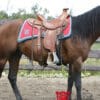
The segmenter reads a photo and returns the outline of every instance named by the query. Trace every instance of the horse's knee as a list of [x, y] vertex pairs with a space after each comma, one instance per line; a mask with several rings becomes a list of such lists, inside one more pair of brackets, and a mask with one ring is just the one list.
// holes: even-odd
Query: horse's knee
[[8, 79], [12, 85], [16, 83], [16, 77], [14, 76], [8, 75]]
[[73, 62], [73, 68], [74, 72], [80, 72], [81, 70], [82, 63], [82, 59], [83, 58], [79, 57]]
[[10, 82], [11, 85], [16, 97], [16, 100], [22, 100], [22, 98], [17, 86], [16, 81], [16, 76], [13, 72], [13, 75], [11, 72], [8, 76], [8, 78]]
[[75, 85], [77, 89], [80, 88], [81, 88], [81, 72], [75, 72], [74, 76], [75, 84]]
[[75, 86], [77, 91], [81, 91], [81, 82], [77, 83], [75, 83]]

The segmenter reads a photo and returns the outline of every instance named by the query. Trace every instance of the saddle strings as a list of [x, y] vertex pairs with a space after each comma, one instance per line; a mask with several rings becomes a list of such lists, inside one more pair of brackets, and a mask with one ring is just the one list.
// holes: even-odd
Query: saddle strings
[[[38, 58], [40, 60], [41, 65], [44, 65], [41, 63], [43, 59], [43, 52], [42, 51], [44, 50], [42, 49], [42, 39], [41, 38], [42, 38], [42, 34], [41, 34], [42, 33], [42, 27], [43, 25], [41, 25], [41, 27], [39, 28], [40, 33], [38, 37], [40, 39], [39, 44], [37, 44], [37, 52], [38, 52], [38, 57], [40, 57]], [[39, 50], [41, 50], [39, 51]], [[39, 53], [39, 52], [41, 52]], [[38, 47], [39, 46], [39, 47]]]
[[[43, 49], [42, 38], [41, 40], [42, 36], [42, 31], [43, 25], [42, 23], [40, 30], [40, 40], [41, 52], [40, 51], [41, 55], [41, 61], [43, 62]], [[43, 63], [42, 64], [43, 67]]]
[[[32, 53], [31, 58], [31, 63], [34, 68], [33, 59], [34, 61], [33, 52], [34, 42], [34, 38], [33, 40], [34, 36], [33, 30], [35, 21], [34, 19], [32, 26], [32, 51], [31, 49]], [[42, 30], [43, 24], [40, 29], [40, 39], [42, 36], [41, 37]], [[42, 41], [40, 42], [41, 44], [40, 43], [41, 49], [42, 47]], [[41, 57], [42, 55], [41, 60], [43, 60], [43, 54], [41, 55]], [[42, 49], [41, 50], [41, 54], [42, 53]]]
[[31, 59], [31, 63], [34, 68], [33, 60], [34, 60], [33, 56], [33, 52], [34, 42], [33, 37], [34, 39], [34, 35], [33, 31], [35, 20], [33, 20], [32, 29], [32, 48], [31, 52], [32, 50]]

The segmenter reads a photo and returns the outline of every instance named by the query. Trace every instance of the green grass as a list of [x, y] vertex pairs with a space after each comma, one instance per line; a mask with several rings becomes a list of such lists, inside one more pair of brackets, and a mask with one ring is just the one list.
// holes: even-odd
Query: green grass
[[[38, 70], [36, 71], [30, 71], [32, 72], [24, 70], [23, 71], [19, 71], [18, 75], [22, 77], [31, 77], [35, 78], [36, 77], [49, 78], [67, 78], [68, 76], [68, 72], [64, 70], [58, 71], [53, 70], [51, 71], [44, 71], [46, 70], [42, 71]], [[94, 71], [82, 71], [82, 77], [95, 76], [100, 76], [100, 72]]]
[[63, 70], [55, 71], [57, 70], [34, 70], [30, 71], [26, 70], [21, 71], [23, 70], [19, 71], [18, 75], [20, 76], [33, 77], [48, 77], [46, 78], [55, 77], [61, 77], [59, 78], [63, 77], [67, 77], [68, 75], [67, 71]]
[[[54, 70], [31, 70], [33, 71], [25, 70], [19, 70], [18, 75], [18, 76], [23, 77], [31, 77], [36, 78], [40, 77], [45, 78], [67, 78], [68, 76], [68, 71], [66, 71], [66, 70], [62, 68], [62, 70], [56, 70], [58, 71]], [[96, 76], [100, 76], [100, 72], [96, 71], [82, 71], [82, 77]], [[2, 73], [5, 75], [8, 75], [8, 70], [6, 70]]]
[[96, 50], [100, 50], [100, 43], [96, 43], [92, 45], [91, 49]]
[[89, 58], [83, 63], [86, 65], [91, 65], [100, 66], [100, 59], [90, 58]]

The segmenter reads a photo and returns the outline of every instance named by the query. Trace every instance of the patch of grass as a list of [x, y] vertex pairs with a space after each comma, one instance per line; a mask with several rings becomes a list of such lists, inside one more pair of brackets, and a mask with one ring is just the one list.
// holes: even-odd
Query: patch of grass
[[94, 43], [92, 47], [91, 48], [91, 49], [96, 50], [100, 50], [100, 43]]
[[[48, 71], [49, 70], [45, 71], [46, 70], [42, 71], [38, 70], [34, 71], [29, 72], [31, 71], [22, 70], [24, 71], [19, 71], [19, 74], [17, 75], [24, 77], [22, 76], [27, 77], [39, 77], [48, 78], [52, 78], [56, 77], [57, 78], [63, 78], [61, 77], [65, 78], [68, 77], [68, 72], [66, 70], [54, 71], [56, 70]], [[100, 72], [94, 71], [82, 71], [82, 75], [81, 73], [82, 77], [95, 76], [100, 76]]]
[[91, 74], [93, 76], [100, 76], [100, 72], [98, 71], [92, 71]]
[[47, 78], [54, 77], [67, 77], [68, 76], [67, 72], [65, 73], [64, 71], [58, 70], [60, 71], [53, 70], [49, 71], [51, 70], [36, 70], [30, 71], [22, 70], [24, 71], [19, 71], [19, 75], [18, 73], [19, 76], [32, 77], [49, 77]]
[[[30, 77], [37, 78], [35, 77], [49, 78], [56, 78], [54, 77], [59, 78], [67, 78], [68, 77], [68, 73], [64, 68], [61, 70], [57, 70], [59, 71], [53, 70], [49, 71], [51, 70], [31, 70], [33, 71], [25, 70], [19, 70], [18, 75], [18, 76], [25, 77]], [[96, 76], [100, 76], [100, 72], [96, 71], [82, 71], [82, 77]], [[7, 76], [8, 74], [8, 70], [6, 70], [3, 72], [4, 73], [2, 74]]]
[[90, 58], [89, 58], [83, 63], [86, 65], [93, 65], [100, 66], [100, 59]]

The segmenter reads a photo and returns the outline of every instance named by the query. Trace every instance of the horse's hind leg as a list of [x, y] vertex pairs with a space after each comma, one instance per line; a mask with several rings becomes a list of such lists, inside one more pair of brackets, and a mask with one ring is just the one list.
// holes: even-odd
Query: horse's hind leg
[[19, 91], [16, 83], [17, 77], [18, 67], [19, 69], [18, 65], [19, 67], [19, 62], [21, 55], [22, 54], [18, 54], [16, 55], [12, 55], [9, 60], [9, 66], [10, 64], [9, 69], [9, 73], [8, 78], [10, 82], [11, 85], [16, 97], [16, 100], [22, 100], [22, 98]]
[[[73, 83], [75, 82], [75, 85], [77, 93], [77, 100], [81, 100], [82, 99], [81, 96], [81, 63], [79, 61], [81, 60], [76, 60], [73, 64], [69, 64], [69, 70], [68, 83], [68, 91], [71, 92], [72, 92]], [[71, 95], [69, 96], [69, 100], [72, 100]]]
[[2, 73], [7, 60], [6, 59], [2, 59], [1, 61], [0, 59], [0, 78], [2, 75]]

